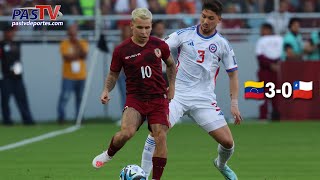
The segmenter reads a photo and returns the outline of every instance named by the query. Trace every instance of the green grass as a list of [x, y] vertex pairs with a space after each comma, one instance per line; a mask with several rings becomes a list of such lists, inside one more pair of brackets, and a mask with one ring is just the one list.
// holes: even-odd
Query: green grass
[[[63, 135], [14, 149], [0, 152], [0, 179], [9, 180], [118, 180], [119, 172], [123, 166], [134, 163], [139, 165], [143, 145], [147, 132], [145, 125], [139, 131], [114, 158], [111, 162], [101, 169], [96, 170], [91, 167], [92, 158], [106, 148], [111, 137], [119, 128], [111, 124], [95, 123], [84, 124], [80, 130], [73, 133]], [[320, 145], [319, 141], [320, 133], [320, 122], [282, 122], [265, 124], [254, 123], [238, 126], [230, 125], [236, 144], [235, 152], [229, 164], [237, 173], [239, 180], [318, 180], [320, 175]], [[174, 127], [170, 132], [168, 136], [169, 157], [163, 178], [165, 180], [203, 180], [224, 179], [212, 165], [212, 161], [216, 156], [217, 143], [195, 124], [182, 124]], [[54, 124], [48, 124], [31, 127], [18, 126], [14, 127], [6, 127], [0, 126], [0, 146], [53, 130], [65, 128]]]

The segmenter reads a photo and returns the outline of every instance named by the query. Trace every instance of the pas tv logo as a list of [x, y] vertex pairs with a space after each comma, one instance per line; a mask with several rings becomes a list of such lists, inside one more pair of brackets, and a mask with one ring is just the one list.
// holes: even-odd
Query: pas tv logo
[[46, 11], [49, 16], [50, 20], [58, 20], [56, 19], [63, 16], [63, 15], [60, 11], [61, 5], [56, 5], [53, 10], [52, 5], [36, 5], [35, 7], [31, 7], [17, 8], [13, 9], [12, 16], [12, 20], [44, 20], [45, 14]]

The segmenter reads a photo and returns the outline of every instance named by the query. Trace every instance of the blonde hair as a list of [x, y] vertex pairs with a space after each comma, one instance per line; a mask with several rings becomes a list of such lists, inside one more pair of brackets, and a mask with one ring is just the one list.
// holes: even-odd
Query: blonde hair
[[132, 13], [132, 20], [134, 21], [138, 18], [145, 20], [148, 19], [152, 20], [152, 13], [146, 8], [137, 8], [133, 10]]

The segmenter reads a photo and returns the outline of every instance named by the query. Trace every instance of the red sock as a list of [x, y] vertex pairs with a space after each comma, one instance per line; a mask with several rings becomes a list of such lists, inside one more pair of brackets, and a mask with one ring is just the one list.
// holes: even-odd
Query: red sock
[[160, 180], [161, 177], [167, 162], [167, 158], [154, 157], [152, 158], [153, 166], [153, 174], [152, 179], [156, 180]]
[[120, 146], [120, 148], [115, 146], [114, 146], [113, 142], [114, 138], [113, 136], [111, 141], [107, 152], [109, 156], [113, 157], [121, 148]]

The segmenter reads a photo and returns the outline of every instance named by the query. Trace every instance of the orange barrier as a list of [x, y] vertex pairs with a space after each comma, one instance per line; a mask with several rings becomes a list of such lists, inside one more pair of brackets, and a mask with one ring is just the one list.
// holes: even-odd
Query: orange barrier
[[283, 62], [281, 66], [281, 72], [279, 75], [279, 85], [275, 88], [281, 88], [281, 84], [288, 81], [291, 85], [295, 81], [313, 81], [313, 98], [308, 100], [302, 99], [293, 99], [292, 96], [287, 99], [283, 98], [280, 94], [277, 94], [278, 98], [279, 109], [281, 118], [281, 120], [308, 120], [312, 119], [316, 120], [320, 120], [320, 61], [314, 62], [301, 61], [301, 62], [287, 62]]

